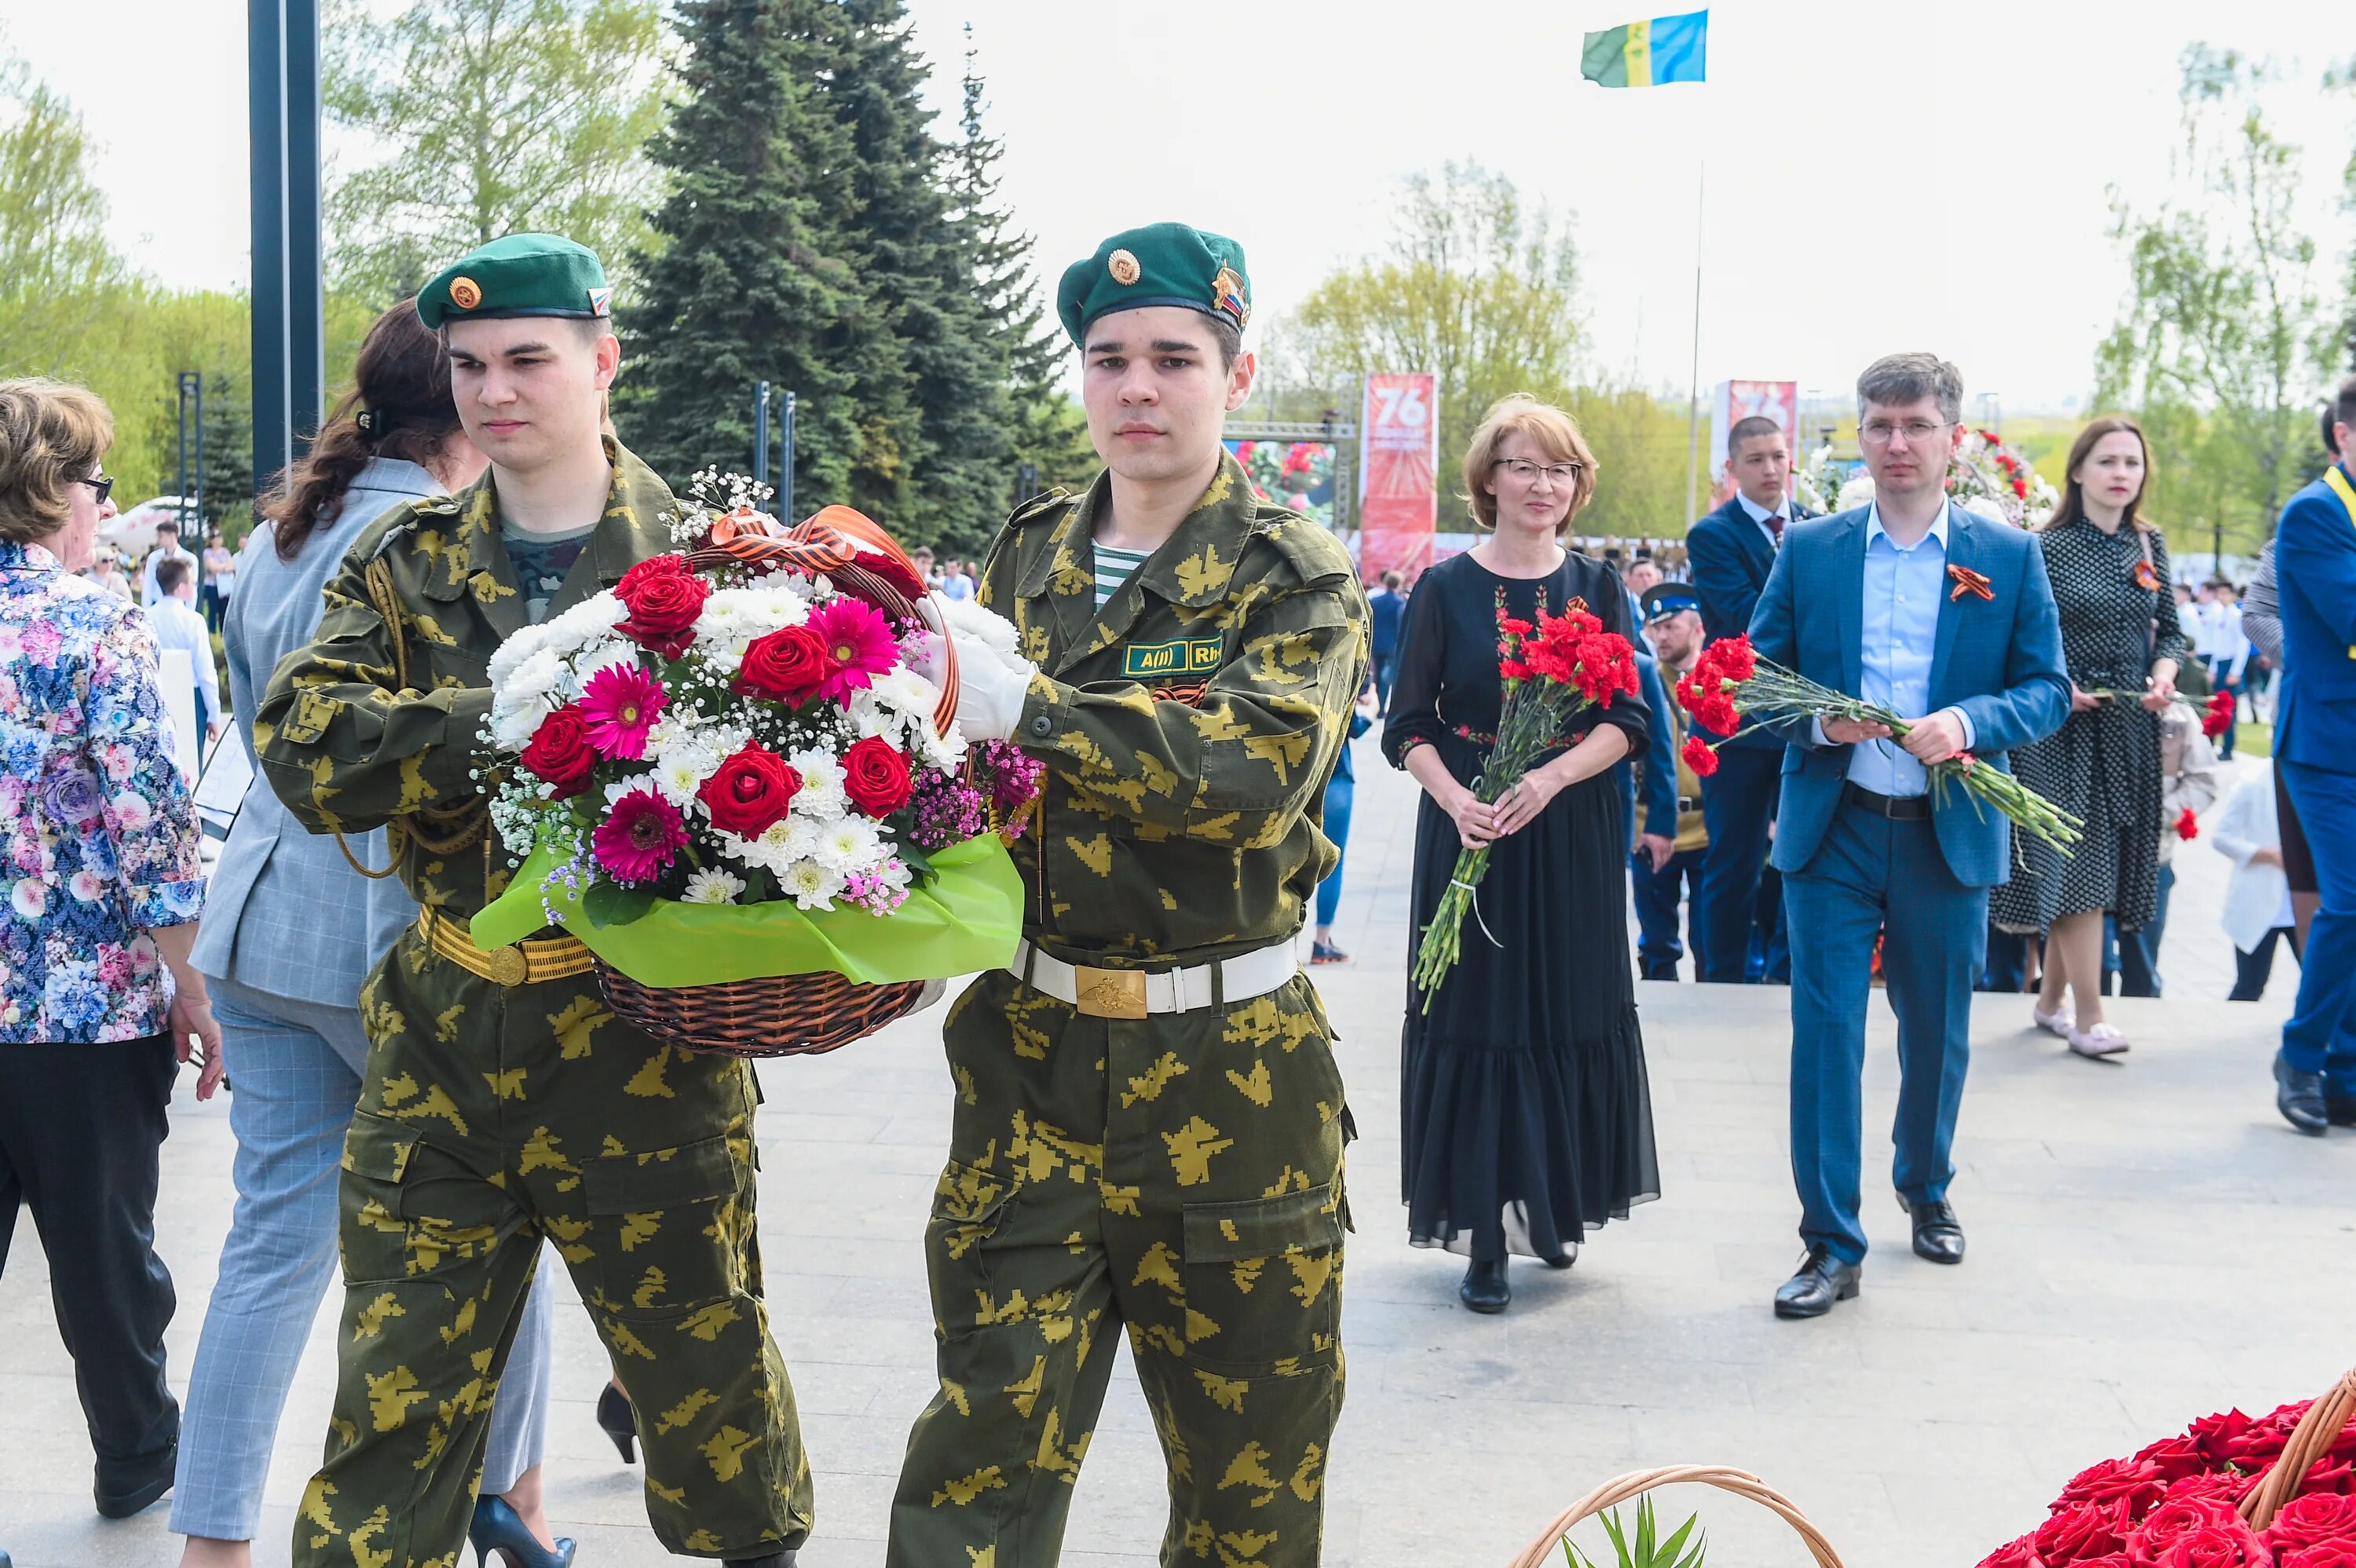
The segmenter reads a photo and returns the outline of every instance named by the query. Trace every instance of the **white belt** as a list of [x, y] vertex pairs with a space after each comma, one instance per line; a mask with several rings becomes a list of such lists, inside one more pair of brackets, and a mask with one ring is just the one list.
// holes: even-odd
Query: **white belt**
[[1007, 969], [1037, 991], [1068, 1004], [1086, 1016], [1135, 1019], [1156, 1014], [1183, 1012], [1251, 999], [1280, 988], [1299, 972], [1298, 955], [1290, 941], [1211, 964], [1155, 973], [1134, 969], [1110, 969], [1069, 964], [1042, 951], [1024, 939]]

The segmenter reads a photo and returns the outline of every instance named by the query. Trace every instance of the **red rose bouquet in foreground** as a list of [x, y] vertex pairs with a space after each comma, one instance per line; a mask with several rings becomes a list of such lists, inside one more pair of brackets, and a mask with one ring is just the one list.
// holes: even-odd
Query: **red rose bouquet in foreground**
[[[1787, 668], [1758, 658], [1747, 637], [1736, 636], [1710, 644], [1693, 670], [1676, 681], [1676, 699], [1693, 716], [1697, 727], [1729, 738], [1742, 731], [1795, 720], [1838, 719], [1885, 725], [1902, 741], [1911, 725], [1890, 710], [1808, 679]], [[1935, 795], [1959, 785], [1974, 802], [1993, 807], [2022, 831], [2065, 852], [2080, 839], [2083, 824], [2001, 769], [1983, 764], [1966, 752], [1926, 768]], [[1699, 776], [1717, 769], [1716, 746], [1696, 735], [1687, 741], [1684, 757]]]
[[2241, 1507], [2274, 1466], [2311, 1402], [2301, 1402], [2254, 1420], [2235, 1410], [2196, 1421], [2184, 1434], [2152, 1444], [2128, 1458], [2104, 1461], [2083, 1471], [2065, 1487], [2042, 1524], [1985, 1558], [1979, 1568], [2356, 1568], [2356, 1482], [2351, 1482], [2351, 1463], [2356, 1463], [2356, 1433], [2343, 1431], [2308, 1469], [2291, 1498], [2261, 1531], [2245, 1521]]
[[[1633, 648], [1625, 637], [1606, 631], [1580, 600], [1573, 599], [1559, 616], [1547, 614], [1541, 605], [1537, 624], [1506, 614], [1502, 589], [1498, 596], [1499, 666], [1505, 694], [1497, 735], [1472, 791], [1485, 804], [1502, 798], [1526, 773], [1563, 744], [1573, 719], [1588, 707], [1609, 708], [1617, 695], [1635, 695], [1640, 688]], [[1488, 867], [1489, 849], [1461, 849], [1441, 902], [1421, 937], [1413, 975], [1428, 1014], [1435, 989], [1461, 955], [1461, 924]]]

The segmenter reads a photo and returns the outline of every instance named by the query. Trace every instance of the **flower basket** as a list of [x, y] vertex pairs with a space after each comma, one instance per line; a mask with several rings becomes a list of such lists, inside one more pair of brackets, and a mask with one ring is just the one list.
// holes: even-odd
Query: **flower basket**
[[649, 1036], [693, 1052], [757, 1058], [824, 1053], [872, 1034], [918, 1007], [928, 982], [862, 984], [830, 973], [775, 976], [673, 988], [644, 986], [601, 960], [594, 967], [600, 992], [617, 1017]]
[[1546, 1568], [1558, 1551], [1562, 1537], [1572, 1526], [1608, 1509], [1660, 1488], [1680, 1483], [1709, 1486], [1760, 1504], [1783, 1520], [1799, 1535], [1821, 1568], [1842, 1568], [1841, 1559], [1827, 1540], [1790, 1500], [1753, 1475], [1725, 1466], [1677, 1466], [1632, 1472], [1607, 1482], [1561, 1513], [1514, 1559], [1510, 1568]]

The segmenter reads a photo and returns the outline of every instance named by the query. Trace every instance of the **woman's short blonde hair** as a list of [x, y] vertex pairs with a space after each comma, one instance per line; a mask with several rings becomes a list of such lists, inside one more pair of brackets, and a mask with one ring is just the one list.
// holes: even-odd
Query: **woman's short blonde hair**
[[44, 378], [0, 380], [0, 539], [21, 544], [42, 542], [71, 519], [70, 485], [91, 476], [114, 440], [112, 415], [101, 400], [82, 387]]
[[1462, 464], [1464, 494], [1474, 525], [1485, 532], [1495, 528], [1496, 499], [1488, 487], [1504, 446], [1512, 436], [1521, 435], [1543, 453], [1547, 463], [1576, 463], [1580, 467], [1569, 506], [1555, 531], [1558, 539], [1567, 532], [1573, 518], [1593, 499], [1597, 482], [1597, 463], [1574, 419], [1564, 411], [1521, 393], [1502, 398], [1492, 406], [1472, 436]]

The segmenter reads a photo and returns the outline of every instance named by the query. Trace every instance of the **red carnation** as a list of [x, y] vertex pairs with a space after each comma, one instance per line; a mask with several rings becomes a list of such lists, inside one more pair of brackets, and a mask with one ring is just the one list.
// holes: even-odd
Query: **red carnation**
[[1501, 635], [1510, 636], [1526, 636], [1535, 629], [1531, 622], [1515, 617], [1501, 616], [1497, 622]]
[[869, 736], [852, 745], [843, 758], [845, 794], [861, 811], [873, 818], [882, 818], [904, 805], [910, 796], [912, 787], [908, 764], [898, 750], [879, 737]]
[[[2206, 703], [2201, 727], [2205, 736], [2213, 739], [2222, 735], [2236, 722], [2238, 703], [2235, 694], [2229, 690], [2213, 693]], [[2280, 1445], [2278, 1442], [2273, 1452], [2279, 1452]]]
[[798, 705], [809, 699], [826, 678], [828, 665], [826, 645], [817, 632], [805, 625], [789, 626], [754, 640], [748, 646], [733, 686], [734, 691]]
[[587, 788], [597, 756], [588, 739], [586, 720], [577, 705], [569, 703], [544, 717], [521, 755], [521, 764], [530, 773], [554, 787], [554, 798], [565, 800], [580, 794]]
[[1501, 676], [1505, 680], [1528, 680], [1534, 678], [1534, 673], [1529, 666], [1516, 659], [1501, 657], [1499, 667]]
[[698, 791], [715, 827], [745, 838], [756, 837], [786, 816], [803, 782], [800, 773], [777, 754], [756, 742], [751, 742], [725, 760]]
[[1746, 635], [1719, 639], [1711, 645], [1703, 654], [1703, 663], [1721, 677], [1740, 682], [1751, 678], [1756, 672], [1757, 659], [1755, 650]]
[[2174, 829], [2180, 840], [2189, 841], [2197, 837], [2200, 831], [2196, 813], [2187, 806], [2174, 824]]
[[2029, 494], [2029, 486], [2025, 478], [2015, 477], [2012, 482], [2012, 487], [2017, 496], [2025, 499]]
[[652, 557], [631, 567], [617, 585], [615, 592], [631, 613], [615, 628], [668, 660], [680, 657], [691, 642], [693, 627], [711, 592], [709, 583], [688, 571], [681, 556], [670, 554]]
[[1681, 751], [1681, 758], [1697, 777], [1707, 777], [1714, 773], [1720, 764], [1717, 751], [1697, 735], [1690, 735], [1686, 741]]

